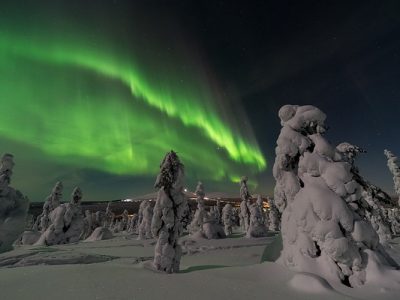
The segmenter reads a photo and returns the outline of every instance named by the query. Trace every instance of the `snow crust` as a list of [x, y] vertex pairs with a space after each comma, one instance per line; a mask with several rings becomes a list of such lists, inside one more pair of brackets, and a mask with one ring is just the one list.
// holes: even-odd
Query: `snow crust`
[[[366, 285], [358, 289], [351, 288], [329, 282], [332, 289], [317, 286], [319, 281], [324, 279], [306, 277], [301, 287], [292, 284], [304, 276], [274, 262], [259, 263], [263, 252], [269, 252], [278, 235], [264, 238], [253, 238], [237, 237], [239, 232], [234, 230], [233, 237], [219, 240], [193, 239], [189, 234], [181, 238], [182, 248], [181, 268], [179, 273], [166, 276], [161, 273], [151, 272], [144, 267], [146, 262], [152, 261], [155, 240], [137, 240], [135, 236], [120, 232], [111, 239], [92, 242], [58, 245], [48, 247], [30, 246], [21, 246], [12, 251], [0, 255], [0, 276], [1, 298], [27, 300], [34, 299], [49, 300], [55, 298], [59, 300], [74, 299], [126, 300], [131, 299], [192, 299], [196, 300], [209, 299], [231, 300], [248, 299], [295, 299], [299, 300], [322, 299], [331, 300], [348, 299], [380, 300], [398, 299], [399, 291], [385, 285], [379, 287]], [[400, 239], [393, 240], [393, 251], [400, 253]]]

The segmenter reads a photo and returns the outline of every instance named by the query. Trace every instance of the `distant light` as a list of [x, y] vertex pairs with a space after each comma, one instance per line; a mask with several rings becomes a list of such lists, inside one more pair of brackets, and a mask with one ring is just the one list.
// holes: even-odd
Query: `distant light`
[[209, 198], [208, 197], [204, 197], [205, 200], [209, 200]]
[[122, 202], [133, 202], [133, 200], [131, 199], [126, 199], [122, 200]]
[[185, 187], [184, 192], [187, 192], [187, 189]]

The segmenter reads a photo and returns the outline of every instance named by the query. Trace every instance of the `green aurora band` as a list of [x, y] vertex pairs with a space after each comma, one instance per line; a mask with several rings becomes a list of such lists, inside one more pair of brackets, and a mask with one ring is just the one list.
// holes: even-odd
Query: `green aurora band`
[[152, 69], [133, 62], [133, 58], [122, 54], [115, 55], [115, 49], [106, 49], [105, 44], [88, 42], [82, 37], [67, 35], [62, 38], [48, 38], [33, 34], [18, 34], [0, 31], [0, 101], [3, 112], [0, 122], [0, 136], [37, 148], [53, 158], [66, 164], [99, 170], [113, 174], [154, 175], [160, 160], [166, 151], [173, 149], [179, 152], [185, 162], [199, 178], [206, 177], [215, 180], [229, 179], [236, 182], [241, 174], [253, 174], [266, 169], [266, 162], [252, 134], [234, 132], [228, 121], [222, 118], [214, 102], [215, 95], [211, 89], [198, 82], [197, 77], [188, 78], [188, 83], [177, 84], [179, 76], [164, 71], [155, 76]]

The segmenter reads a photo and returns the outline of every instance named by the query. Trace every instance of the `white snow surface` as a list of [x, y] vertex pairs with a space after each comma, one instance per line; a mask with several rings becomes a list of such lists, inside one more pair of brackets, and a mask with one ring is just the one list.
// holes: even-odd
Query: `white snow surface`
[[[243, 299], [294, 299], [298, 300], [313, 299], [380, 299], [385, 300], [398, 298], [400, 290], [394, 290], [382, 283], [380, 287], [365, 285], [360, 288], [350, 288], [327, 281], [315, 275], [294, 272], [277, 263], [268, 261], [260, 263], [262, 255], [272, 249], [273, 242], [277, 240], [278, 235], [260, 238], [246, 238], [236, 230], [232, 237], [219, 240], [195, 239], [188, 235], [181, 239], [183, 254], [181, 261], [181, 272], [174, 274], [166, 274], [155, 272], [144, 268], [144, 263], [153, 260], [155, 239], [138, 240], [136, 235], [119, 234], [112, 239], [85, 243], [58, 245], [48, 247], [32, 246], [22, 246], [14, 250], [0, 255], [0, 281], [1, 299], [81, 300], [86, 299], [113, 300], [138, 299], [191, 299], [195, 300], [212, 299], [228, 300]], [[390, 253], [400, 264], [400, 238], [391, 241]], [[367, 274], [379, 274], [377, 269]]]

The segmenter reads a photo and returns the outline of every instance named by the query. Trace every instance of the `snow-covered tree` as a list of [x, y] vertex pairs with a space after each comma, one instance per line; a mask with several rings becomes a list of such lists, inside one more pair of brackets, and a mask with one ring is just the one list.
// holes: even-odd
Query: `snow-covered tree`
[[274, 199], [270, 199], [269, 204], [270, 205], [269, 210], [269, 230], [272, 231], [279, 231], [280, 229], [280, 225], [281, 221], [280, 218], [280, 214], [273, 200]]
[[239, 226], [241, 225], [240, 216], [240, 209], [236, 207], [233, 207], [232, 212], [233, 210], [234, 221], [235, 219], [234, 224], [234, 226]]
[[141, 222], [142, 224], [143, 217], [143, 213], [145, 209], [149, 204], [149, 201], [145, 199], [140, 202], [138, 213], [138, 219], [137, 224], [138, 224], [137, 229], [137, 233], [139, 236], [139, 229]]
[[392, 234], [395, 235], [399, 235], [400, 233], [400, 209], [396, 207], [396, 208], [389, 209], [388, 216], [390, 220]]
[[195, 193], [197, 197], [197, 203], [202, 202], [203, 206], [204, 204], [204, 202], [205, 192], [203, 183], [200, 180], [196, 186]]
[[44, 207], [48, 208], [49, 212], [53, 210], [60, 205], [62, 199], [63, 185], [61, 181], [58, 181], [53, 188], [51, 193], [47, 198], [45, 202]]
[[240, 222], [241, 228], [246, 234], [247, 232], [249, 227], [250, 221], [250, 212], [249, 210], [250, 202], [252, 198], [249, 192], [247, 185], [248, 178], [245, 176], [241, 178], [240, 185], [240, 197], [242, 201], [241, 200], [240, 209]]
[[225, 238], [226, 236], [224, 230], [222, 226], [218, 221], [218, 217], [217, 208], [216, 206], [209, 210], [211, 211], [206, 213], [204, 217], [204, 221], [202, 227], [203, 228], [202, 233], [203, 237], [204, 237], [208, 239], [216, 239]]
[[93, 218], [94, 214], [89, 210], [85, 210], [84, 225], [83, 231], [82, 234], [81, 239], [87, 239], [92, 233], [94, 229], [94, 225]]
[[184, 230], [189, 229], [190, 225], [192, 221], [192, 211], [188, 201], [187, 201], [183, 211], [183, 215], [181, 221], [182, 226]]
[[58, 181], [53, 188], [51, 194], [46, 198], [41, 215], [38, 216], [39, 222], [39, 228], [41, 232], [45, 232], [48, 227], [50, 223], [49, 216], [52, 211], [57, 207], [59, 206], [62, 199], [62, 197], [63, 185], [61, 181]]
[[13, 167], [14, 167], [13, 154], [4, 154], [1, 159], [0, 164], [0, 253], [11, 250], [13, 242], [16, 241], [20, 234], [24, 231], [29, 201], [27, 197], [23, 196], [21, 192], [9, 186], [11, 181]]
[[130, 217], [128, 227], [128, 232], [132, 234], [132, 233], [136, 233], [137, 232], [138, 220], [138, 214], [135, 213]]
[[205, 211], [204, 200], [205, 195], [204, 188], [202, 182], [198, 182], [195, 193], [197, 196], [197, 208], [191, 223], [188, 227], [190, 234], [199, 237], [210, 239], [215, 239], [225, 237], [222, 227], [219, 222], [219, 215], [217, 206], [210, 207], [210, 212]]
[[84, 227], [84, 220], [81, 206], [82, 192], [79, 187], [76, 187], [72, 193], [70, 202], [62, 204], [55, 208], [50, 214], [50, 224], [46, 231], [40, 237], [36, 244], [41, 245], [48, 245], [63, 244], [77, 242], [81, 238]]
[[198, 182], [198, 184], [196, 188], [195, 193], [197, 197], [197, 208], [193, 218], [192, 221], [189, 226], [189, 230], [190, 234], [194, 234], [203, 230], [203, 226], [204, 220], [206, 213], [204, 205], [204, 199], [205, 195], [204, 188], [202, 182]]
[[216, 202], [216, 206], [214, 208], [218, 223], [222, 224], [221, 215], [221, 201], [218, 199]]
[[250, 216], [250, 222], [248, 230], [246, 234], [246, 237], [250, 238], [251, 237], [261, 237], [266, 236], [267, 232], [267, 229], [264, 223], [263, 211], [261, 210], [259, 205], [256, 204], [258, 203], [254, 203], [249, 206]]
[[370, 190], [363, 190], [361, 194], [363, 199], [368, 203], [370, 209], [365, 211], [365, 216], [370, 222], [373, 228], [376, 232], [378, 234], [380, 243], [386, 244], [392, 239], [390, 222], [386, 212], [386, 210], [374, 196], [374, 193]]
[[115, 214], [111, 209], [111, 203], [110, 201], [107, 205], [106, 209], [103, 223], [103, 227], [107, 228], [111, 228], [114, 222], [115, 218]]
[[[120, 232], [127, 230], [128, 226], [129, 217], [129, 213], [125, 208], [122, 214], [121, 221], [121, 222], [119, 226], [119, 231], [122, 231]], [[151, 219], [152, 215], [150, 218], [150, 221], [151, 223]], [[150, 225], [149, 228], [150, 230]]]
[[398, 202], [398, 206], [400, 206], [400, 168], [398, 163], [398, 159], [391, 151], [384, 149], [384, 153], [387, 158], [387, 165], [389, 169], [393, 176], [394, 185], [394, 189], [397, 196], [399, 197]]
[[174, 273], [179, 272], [179, 268], [182, 251], [178, 241], [179, 236], [181, 235], [183, 230], [181, 222], [187, 204], [187, 200], [183, 192], [184, 167], [176, 153], [173, 151], [167, 153], [160, 166], [160, 172], [156, 180], [155, 185], [159, 190], [153, 216], [152, 227], [152, 235], [159, 238], [155, 247], [155, 255], [153, 263], [155, 269], [168, 273]]
[[[280, 261], [295, 270], [317, 274], [330, 280], [353, 286], [360, 286], [368, 280], [382, 276], [393, 276], [393, 272], [388, 269], [397, 265], [380, 244], [378, 235], [365, 215], [369, 205], [362, 196], [361, 178], [346, 154], [331, 146], [324, 137], [326, 115], [315, 106], [304, 106], [284, 105], [279, 112], [282, 128], [277, 141], [276, 156], [273, 172], [276, 182], [274, 194], [275, 202], [282, 214], [282, 229], [283, 246]], [[367, 270], [377, 265], [373, 272], [377, 272], [371, 277], [367, 277]]]
[[148, 239], [152, 238], [151, 226], [153, 215], [153, 208], [148, 200], [144, 200], [141, 204], [142, 208], [141, 214], [142, 214], [141, 222], [139, 225], [139, 234], [138, 239], [141, 240]]
[[105, 221], [105, 212], [101, 211], [97, 211], [94, 213], [92, 213], [92, 217], [93, 223], [92, 228], [94, 229], [98, 227], [103, 227], [103, 225]]
[[235, 225], [235, 218], [233, 210], [232, 205], [228, 203], [228, 204], [225, 205], [222, 210], [222, 221], [223, 219], [225, 233], [227, 236], [232, 234], [232, 230], [234, 225]]
[[266, 216], [264, 212], [264, 202], [261, 195], [258, 195], [257, 197], [256, 204], [261, 212], [262, 213], [261, 218], [261, 222], [266, 225]]
[[50, 224], [50, 215], [49, 217], [50, 211], [46, 209], [43, 209], [42, 213], [39, 215], [37, 219], [38, 219], [37, 222], [39, 226], [37, 227], [39, 228], [41, 232], [43, 232], [47, 229]]

